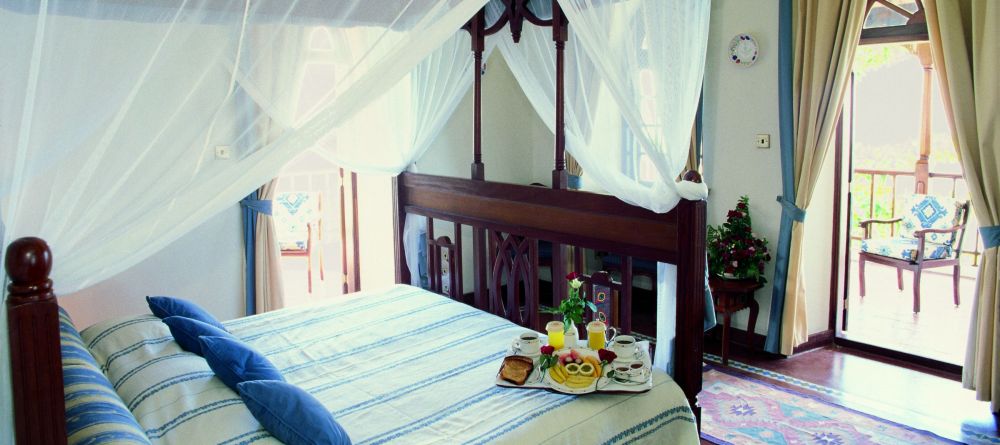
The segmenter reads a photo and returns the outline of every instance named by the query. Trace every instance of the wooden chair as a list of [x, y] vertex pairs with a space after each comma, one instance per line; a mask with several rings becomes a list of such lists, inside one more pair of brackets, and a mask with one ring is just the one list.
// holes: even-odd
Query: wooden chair
[[[902, 270], [913, 271], [913, 313], [920, 313], [920, 285], [921, 273], [925, 269], [953, 266], [953, 296], [956, 307], [960, 304], [959, 288], [961, 247], [964, 238], [969, 208], [968, 201], [960, 202], [953, 199], [928, 195], [912, 195], [907, 204], [904, 216], [886, 220], [870, 219], [862, 221], [860, 225], [864, 232], [859, 260], [860, 296], [865, 297], [865, 269], [867, 261], [895, 267], [897, 271], [897, 284], [899, 289], [903, 290]], [[896, 236], [889, 238], [871, 238], [871, 225], [876, 224], [893, 224], [900, 223], [899, 230], [893, 230]]]
[[307, 261], [307, 285], [308, 293], [312, 293], [312, 227], [311, 223], [306, 223], [306, 239], [304, 245], [291, 246], [285, 245], [281, 246], [281, 256], [302, 257], [306, 257]]
[[[322, 195], [318, 193], [292, 192], [284, 192], [277, 195], [274, 216], [278, 227], [289, 231], [283, 235], [279, 235], [279, 244], [282, 257], [307, 257], [307, 292], [312, 294], [312, 263], [314, 253], [318, 255], [320, 281], [325, 279], [323, 254], [321, 246], [322, 240]], [[313, 245], [313, 228], [317, 228], [316, 235], [320, 243]], [[301, 228], [304, 222], [305, 227], [304, 234]]]

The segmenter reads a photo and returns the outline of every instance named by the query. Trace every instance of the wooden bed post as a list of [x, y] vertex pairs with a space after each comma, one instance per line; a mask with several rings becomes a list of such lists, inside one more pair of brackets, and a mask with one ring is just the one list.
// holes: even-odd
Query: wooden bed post
[[559, 5], [558, 0], [552, 0], [552, 27], [556, 53], [555, 132], [555, 167], [552, 174], [552, 189], [566, 189], [568, 184], [568, 177], [565, 168], [565, 133], [564, 110], [565, 103], [564, 88], [564, 79], [565, 75], [564, 66], [564, 50], [568, 35], [568, 22]]
[[6, 304], [8, 316], [15, 431], [17, 444], [66, 444], [66, 435], [64, 391], [62, 371], [58, 307], [49, 277], [52, 265], [51, 251], [41, 238], [28, 237], [16, 240], [9, 245], [5, 259], [5, 270], [11, 281], [8, 287], [9, 294]]
[[406, 213], [405, 208], [400, 202], [405, 202], [405, 198], [399, 195], [403, 191], [400, 181], [400, 177], [398, 174], [392, 181], [393, 195], [392, 193], [394, 214], [393, 213], [394, 243], [394, 258], [396, 263], [395, 272], [395, 280], [397, 284], [411, 284], [411, 274], [406, 262], [404, 243], [404, 233]]
[[[557, 0], [552, 0], [552, 16], [551, 23], [553, 40], [555, 44], [556, 57], [555, 123], [554, 131], [555, 135], [554, 166], [552, 173], [552, 188], [563, 190], [568, 189], [568, 178], [565, 166], [564, 80], [564, 51], [567, 38], [568, 21], [562, 12]], [[566, 259], [569, 258], [567, 246], [557, 243], [552, 243], [552, 290], [553, 294], [552, 303], [554, 307], [558, 307], [567, 294], [567, 283], [563, 278], [567, 273], [565, 269]]]
[[[706, 259], [706, 202], [681, 200], [676, 209], [678, 218], [678, 250], [677, 277], [675, 363], [687, 364], [682, 368], [675, 369], [675, 380], [688, 397], [688, 401], [696, 417], [700, 431], [701, 410], [697, 403], [697, 395], [701, 392], [702, 386], [703, 334]], [[700, 176], [689, 171], [685, 178], [700, 182]]]
[[482, 161], [481, 127], [482, 117], [482, 70], [485, 35], [484, 31], [485, 21], [485, 10], [480, 10], [472, 18], [468, 26], [471, 37], [474, 60], [473, 72], [474, 78], [474, 121], [473, 138], [474, 158], [471, 167], [471, 180], [485, 180], [484, 165]]
[[[474, 118], [473, 140], [474, 158], [471, 167], [471, 180], [485, 181], [485, 167], [482, 161], [482, 58], [485, 47], [485, 8], [476, 13], [467, 25], [471, 38], [471, 42], [474, 59]], [[487, 303], [487, 265], [486, 248], [487, 236], [484, 227], [472, 227], [474, 305], [478, 308], [485, 308]], [[464, 295], [463, 283], [459, 282], [459, 295]]]

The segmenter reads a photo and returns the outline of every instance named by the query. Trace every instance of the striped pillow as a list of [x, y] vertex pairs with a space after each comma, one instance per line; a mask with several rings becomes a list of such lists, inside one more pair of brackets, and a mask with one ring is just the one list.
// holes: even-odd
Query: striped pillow
[[178, 443], [182, 444], [221, 443], [234, 444], [251, 442], [258, 444], [280, 443], [264, 430], [247, 408], [240, 397], [215, 376], [205, 359], [195, 354], [182, 350], [171, 334], [166, 324], [151, 314], [111, 320], [96, 324], [84, 330], [82, 336], [97, 362], [107, 374], [108, 378], [149, 438], [154, 443]]
[[151, 444], [130, 411], [126, 407], [85, 346], [68, 313], [60, 307], [60, 330], [67, 425], [67, 439], [68, 445], [102, 443]]

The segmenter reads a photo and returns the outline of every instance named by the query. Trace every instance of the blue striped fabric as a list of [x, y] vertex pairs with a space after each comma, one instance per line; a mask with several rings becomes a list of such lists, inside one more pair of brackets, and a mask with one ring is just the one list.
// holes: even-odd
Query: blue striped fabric
[[85, 346], [68, 313], [60, 307], [60, 333], [65, 393], [67, 425], [67, 437], [69, 445], [82, 444], [114, 443], [127, 444], [150, 444], [149, 440], [99, 367], [95, 360]]
[[[414, 287], [398, 286], [382, 292], [365, 292], [342, 298], [328, 305], [283, 310], [224, 323], [229, 331], [262, 352], [282, 372], [287, 381], [313, 394], [347, 431], [355, 444], [419, 443], [655, 443], [698, 444], [693, 415], [678, 387], [666, 374], [656, 373], [652, 391], [637, 395], [595, 394], [577, 397], [540, 390], [500, 388], [495, 385], [495, 377], [508, 345], [525, 329], [492, 315]], [[258, 443], [251, 435], [230, 438], [226, 443]]]
[[95, 363], [107, 372], [110, 387], [118, 391], [127, 409], [132, 412], [146, 437], [154, 444], [181, 444], [186, 445], [220, 443], [237, 436], [262, 444], [278, 442], [263, 429], [246, 407], [240, 397], [217, 378], [203, 358], [192, 353], [183, 351], [170, 334], [169, 327], [151, 314], [101, 322], [84, 330], [81, 337], [89, 344]]
[[[282, 310], [223, 323], [230, 332], [262, 353], [281, 371], [286, 380], [315, 396], [346, 430], [355, 444], [468, 443], [699, 443], [694, 419], [681, 390], [665, 373], [654, 373], [654, 389], [641, 395], [595, 394], [578, 397], [540, 390], [500, 388], [495, 385], [496, 374], [507, 347], [525, 329], [492, 315], [414, 287], [398, 286], [382, 292], [365, 292], [342, 297], [327, 305]], [[109, 379], [152, 443], [199, 444], [278, 444], [257, 422], [237, 395], [214, 376], [204, 359], [181, 349], [170, 337], [167, 326], [151, 315], [100, 322], [81, 333], [94, 356], [88, 360], [105, 369]]]

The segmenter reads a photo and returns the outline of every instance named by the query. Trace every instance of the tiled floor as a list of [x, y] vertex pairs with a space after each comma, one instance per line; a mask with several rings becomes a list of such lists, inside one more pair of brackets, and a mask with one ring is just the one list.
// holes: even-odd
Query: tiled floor
[[[959, 365], [963, 364], [977, 268], [965, 266], [960, 284], [961, 305], [956, 307], [953, 303], [951, 267], [923, 271], [921, 283], [921, 313], [915, 314], [912, 310], [913, 274], [907, 271], [903, 272], [904, 290], [898, 290], [895, 268], [871, 263], [866, 265], [866, 298], [859, 297], [858, 261], [852, 261], [849, 279], [850, 290], [848, 328], [844, 336], [848, 339], [909, 353]], [[857, 253], [852, 251], [852, 258], [857, 258]]]
[[[970, 443], [1000, 443], [997, 437], [997, 420], [989, 411], [988, 403], [975, 401], [973, 392], [963, 389], [957, 381], [906, 368], [838, 347], [828, 347], [785, 359], [769, 357], [762, 354], [737, 351], [732, 353], [731, 360], [749, 365], [744, 370], [758, 375], [770, 371], [788, 377], [762, 378], [796, 390], [821, 397], [844, 406], [912, 427], [930, 431], [947, 438]], [[717, 346], [710, 344], [706, 345], [709, 351], [717, 350]], [[819, 385], [826, 389], [808, 388], [812, 385]]]
[[286, 307], [290, 307], [322, 303], [332, 297], [341, 295], [342, 285], [342, 273], [339, 244], [327, 243], [323, 245], [324, 273], [324, 279], [320, 279], [319, 268], [318, 251], [314, 252], [312, 276], [312, 293], [308, 293], [307, 259], [303, 257], [282, 257], [282, 277]]

